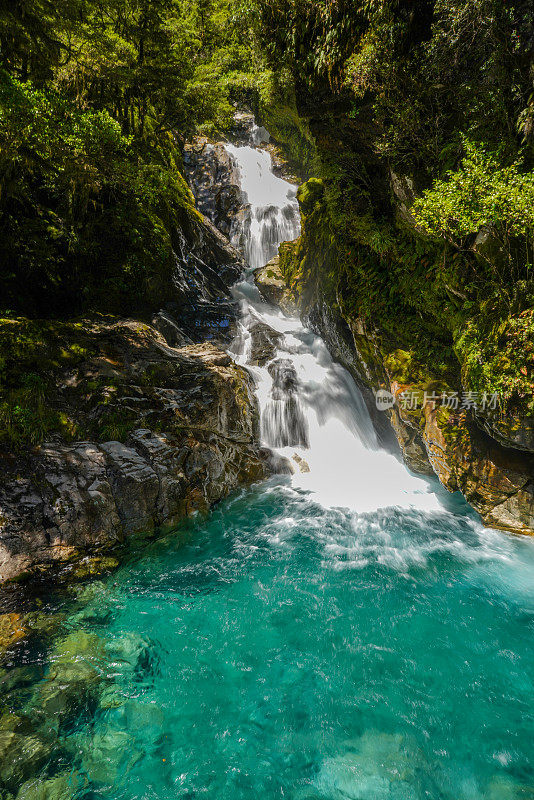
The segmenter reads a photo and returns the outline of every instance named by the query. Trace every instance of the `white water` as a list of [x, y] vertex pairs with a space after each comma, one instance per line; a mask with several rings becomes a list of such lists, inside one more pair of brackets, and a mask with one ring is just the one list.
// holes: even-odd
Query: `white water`
[[[411, 475], [401, 462], [378, 446], [371, 420], [361, 395], [349, 374], [333, 361], [323, 341], [298, 320], [264, 303], [250, 275], [233, 289], [242, 306], [240, 334], [233, 347], [232, 356], [255, 377], [260, 408], [263, 443], [289, 460], [293, 468], [292, 485], [294, 489], [311, 492], [323, 507], [344, 507], [360, 513], [395, 506], [429, 512], [443, 512], [444, 508], [435, 492], [436, 485]], [[265, 265], [281, 241], [296, 239], [300, 229], [295, 189], [291, 184], [273, 174], [270, 153], [252, 147], [228, 145], [228, 150], [237, 162], [245, 201], [249, 203], [249, 214], [238, 234], [242, 248], [252, 268]], [[252, 332], [259, 324], [267, 326], [279, 336], [276, 352], [270, 362], [261, 367], [252, 365]]]
[[246, 206], [243, 220], [232, 233], [232, 242], [243, 251], [247, 263], [253, 269], [264, 265], [277, 254], [279, 243], [297, 238], [300, 231], [300, 223], [296, 189], [293, 185], [273, 175], [271, 155], [267, 151], [246, 146], [240, 147], [228, 144], [227, 149], [239, 165], [244, 196], [243, 201]]

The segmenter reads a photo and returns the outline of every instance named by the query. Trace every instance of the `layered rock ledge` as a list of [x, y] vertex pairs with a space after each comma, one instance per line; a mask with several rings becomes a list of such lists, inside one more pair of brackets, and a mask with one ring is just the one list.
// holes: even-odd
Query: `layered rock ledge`
[[265, 477], [268, 470], [259, 445], [259, 416], [250, 376], [217, 347], [206, 343], [171, 347], [154, 327], [130, 320], [84, 321], [75, 325], [57, 325], [57, 339], [61, 352], [75, 353], [74, 357], [54, 360], [55, 389], [45, 401], [58, 410], [72, 436], [56, 434], [39, 446], [0, 452], [0, 581], [6, 582], [45, 567], [109, 549], [136, 535], [148, 535], [174, 526], [187, 515], [206, 509], [235, 489]]

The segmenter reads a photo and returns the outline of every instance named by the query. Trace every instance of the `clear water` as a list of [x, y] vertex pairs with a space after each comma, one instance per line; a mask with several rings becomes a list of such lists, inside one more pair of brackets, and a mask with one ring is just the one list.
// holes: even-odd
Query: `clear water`
[[74, 772], [90, 782], [79, 794], [110, 800], [193, 798], [248, 800], [259, 797], [328, 800], [391, 798], [531, 798], [534, 792], [533, 717], [534, 552], [531, 542], [482, 529], [461, 507], [432, 515], [410, 509], [393, 509], [367, 514], [327, 509], [280, 479], [234, 498], [216, 509], [207, 521], [191, 525], [184, 537], [171, 536], [94, 588], [91, 602], [71, 617], [68, 627], [98, 634], [105, 646], [99, 662], [106, 688], [102, 706], [82, 717], [64, 738]]
[[[305, 420], [306, 432], [277, 450], [294, 470], [221, 503], [206, 520], [194, 520], [129, 561], [110, 578], [87, 585], [75, 602], [54, 600], [52, 607], [66, 614], [61, 631], [45, 653], [25, 657], [42, 662], [44, 676], [9, 699], [14, 709], [56, 734], [60, 746], [54, 758], [36, 768], [30, 784], [62, 774], [70, 797], [107, 800], [275, 800], [516, 800], [534, 797], [534, 541], [485, 529], [460, 498], [447, 495], [436, 482], [414, 477], [392, 456], [379, 449], [362, 398], [348, 374], [332, 361], [322, 341], [299, 322], [264, 304], [248, 279], [234, 290], [242, 302], [242, 325], [232, 353], [255, 376], [266, 442], [287, 441], [296, 416]], [[235, 148], [253, 219], [266, 198], [253, 189], [266, 170], [251, 148]], [[252, 366], [254, 329], [260, 324], [277, 335], [270, 365]], [[244, 247], [264, 261], [273, 243], [250, 225], [243, 231]], [[294, 196], [274, 180], [273, 216], [279, 218]], [[272, 365], [282, 361], [287, 381]]]

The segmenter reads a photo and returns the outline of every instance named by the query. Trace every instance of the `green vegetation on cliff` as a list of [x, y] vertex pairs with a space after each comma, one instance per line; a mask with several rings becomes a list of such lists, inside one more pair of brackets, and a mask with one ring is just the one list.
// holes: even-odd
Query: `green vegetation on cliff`
[[[304, 220], [302, 241], [283, 251], [281, 264], [289, 279], [302, 290], [308, 303], [323, 294], [349, 318], [360, 318], [381, 331], [384, 352], [410, 351], [418, 373], [461, 375], [466, 390], [499, 391], [504, 408], [532, 414], [534, 363], [530, 346], [530, 311], [534, 304], [534, 50], [534, 9], [526, 0], [364, 0], [355, 3], [348, 0], [257, 0], [257, 31], [273, 73], [273, 90], [264, 112], [266, 120], [282, 120], [277, 131], [297, 158], [302, 140], [310, 143], [301, 163], [315, 180], [300, 189]], [[290, 130], [291, 115], [298, 120]]]
[[[245, 98], [256, 83], [255, 58], [247, 31], [248, 22], [237, 0], [10, 0], [0, 7], [0, 446], [35, 445], [54, 432], [67, 440], [83, 436], [119, 438], [129, 421], [127, 412], [107, 409], [91, 429], [74, 420], [57, 397], [59, 374], [87, 356], [83, 327], [72, 318], [112, 314], [147, 319], [177, 295], [173, 279], [185, 243], [189, 248], [199, 237], [200, 219], [182, 169], [182, 146], [188, 135], [225, 130], [236, 111], [232, 103]], [[85, 393], [95, 395], [97, 387], [87, 386]]]
[[193, 199], [181, 173], [181, 143], [189, 133], [227, 127], [234, 111], [230, 101], [252, 82], [253, 54], [242, 31], [243, 21], [233, 0], [37, 0], [14, 0], [0, 9], [0, 279], [2, 283], [1, 310], [38, 316], [70, 315], [86, 309], [110, 312], [147, 313], [170, 286], [177, 232], [194, 216]]

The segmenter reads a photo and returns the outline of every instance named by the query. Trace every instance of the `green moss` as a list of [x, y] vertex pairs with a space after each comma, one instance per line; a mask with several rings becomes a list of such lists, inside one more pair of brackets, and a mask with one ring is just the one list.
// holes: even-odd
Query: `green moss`
[[499, 401], [497, 411], [501, 414], [526, 412], [530, 415], [534, 413], [534, 311], [530, 309], [503, 317], [500, 313], [490, 313], [487, 303], [483, 314], [471, 318], [458, 324], [455, 330], [455, 346], [461, 365], [463, 382], [468, 390], [490, 395], [497, 394]]
[[311, 178], [299, 187], [297, 194], [301, 211], [304, 216], [309, 216], [314, 210], [316, 203], [319, 203], [324, 197], [324, 184], [322, 180], [315, 178]]
[[[92, 368], [85, 373], [84, 367], [94, 356], [110, 363], [117, 357], [110, 342], [106, 342], [90, 329], [85, 331], [82, 323], [41, 321], [18, 318], [14, 319], [0, 319], [0, 447], [19, 448], [39, 444], [53, 433], [66, 442], [81, 439], [124, 441], [139, 419], [139, 415], [116, 406], [113, 401], [120, 400], [123, 377], [105, 374], [94, 377]], [[154, 385], [158, 376], [154, 375], [151, 380]]]
[[313, 138], [306, 121], [299, 115], [295, 108], [294, 99], [277, 100], [275, 90], [274, 95], [271, 86], [268, 91], [261, 93], [258, 110], [258, 117], [269, 131], [274, 140], [283, 146], [292, 166], [304, 179], [308, 178], [314, 173], [316, 153]]
[[0, 319], [0, 444], [19, 447], [28, 444], [38, 444], [52, 431], [61, 432], [67, 440], [77, 434], [77, 424], [62, 410], [54, 405], [58, 373], [68, 367], [73, 367], [88, 356], [89, 350], [83, 330], [74, 324], [16, 318], [12, 319]]

